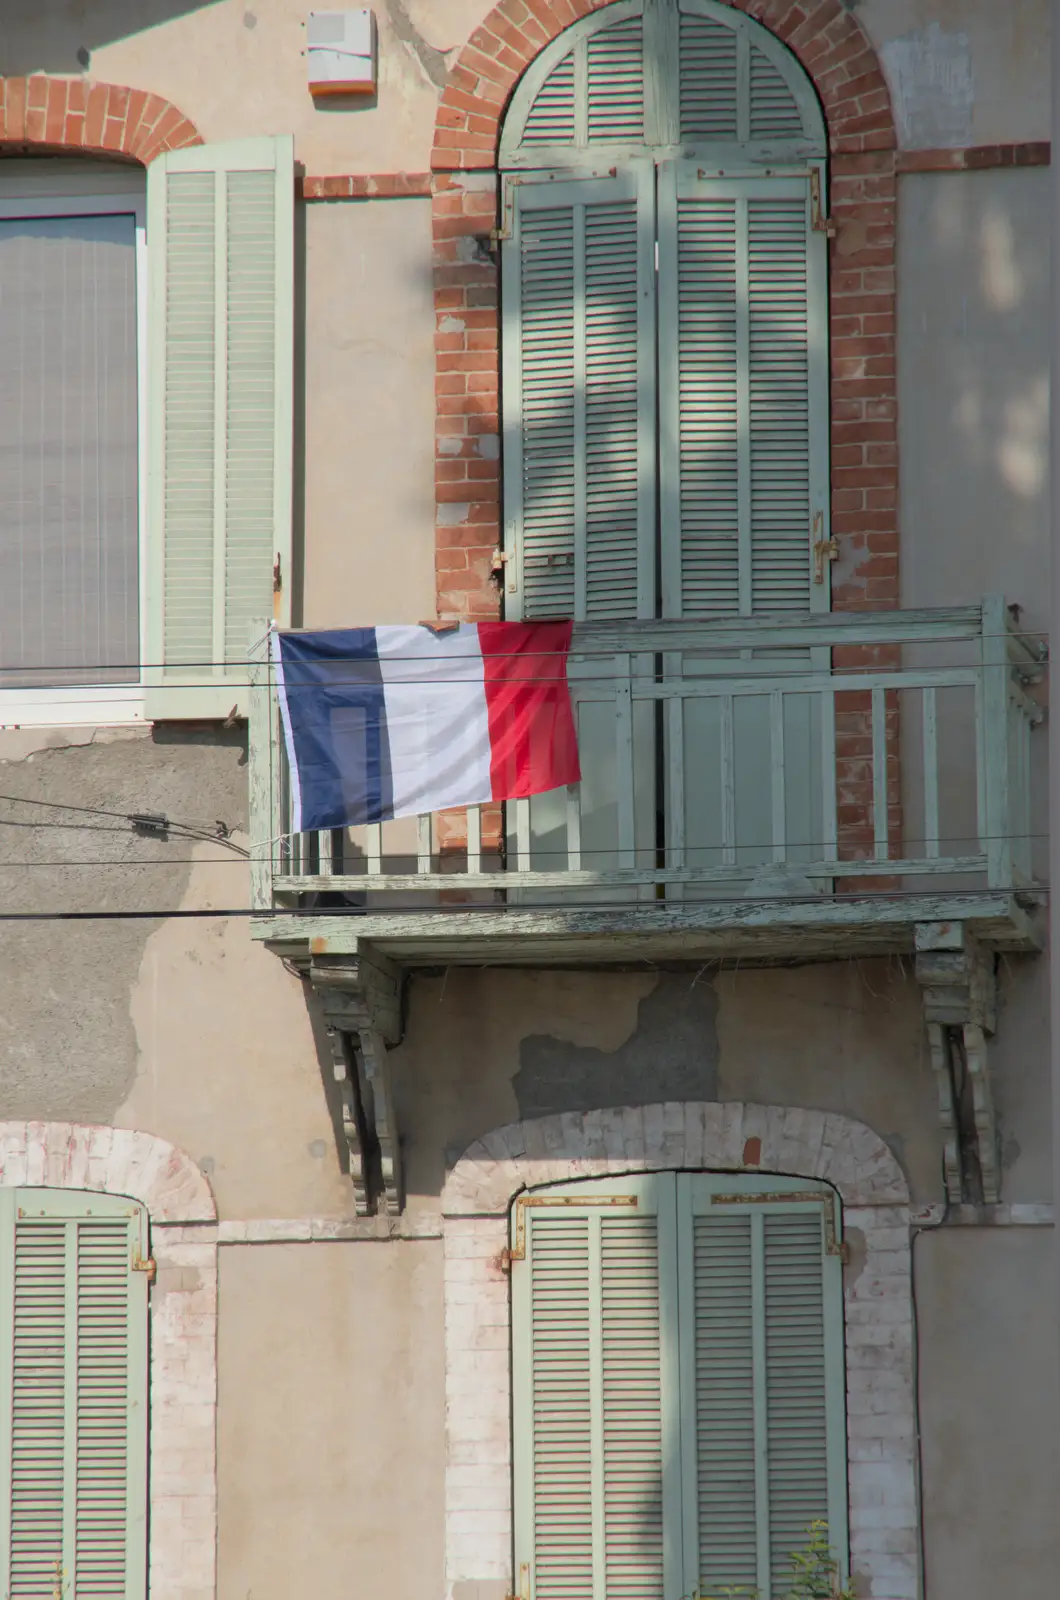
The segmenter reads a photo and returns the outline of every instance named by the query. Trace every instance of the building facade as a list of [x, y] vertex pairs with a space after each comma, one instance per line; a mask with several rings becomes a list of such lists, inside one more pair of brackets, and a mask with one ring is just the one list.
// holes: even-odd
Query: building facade
[[[311, 94], [322, 37], [292, 0], [109, 0], [77, 9], [47, 2], [0, 22], [0, 940], [0, 1251], [0, 1554], [10, 1595], [257, 1600], [372, 1592], [453, 1600], [679, 1600], [740, 1587], [785, 1600], [788, 1563], [820, 1519], [842, 1575], [865, 1600], [961, 1600], [1053, 1592], [1057, 1418], [1044, 894], [1047, 835], [1043, 667], [1048, 639], [1049, 13], [1045, 0], [499, 0], [383, 0], [367, 46], [371, 93]], [[562, 794], [338, 832], [294, 835], [268, 630], [573, 617], [571, 666], [583, 781]]]

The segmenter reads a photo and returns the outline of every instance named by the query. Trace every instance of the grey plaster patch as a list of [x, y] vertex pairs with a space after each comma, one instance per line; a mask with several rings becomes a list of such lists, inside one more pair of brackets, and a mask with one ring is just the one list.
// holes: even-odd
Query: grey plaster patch
[[451, 502], [438, 505], [436, 515], [439, 526], [459, 526], [466, 523], [470, 508], [469, 503], [461, 503]]
[[[138, 1047], [129, 1005], [147, 941], [168, 910], [179, 907], [191, 874], [192, 839], [137, 836], [122, 814], [155, 812], [211, 830], [217, 819], [237, 828], [246, 818], [245, 744], [240, 734], [169, 729], [120, 741], [63, 742], [25, 753], [13, 739], [0, 739], [0, 818], [30, 826], [0, 827], [0, 897], [6, 910], [104, 912], [107, 921], [30, 921], [0, 927], [0, 1117], [103, 1123], [111, 1122], [135, 1080]], [[159, 919], [121, 920], [120, 911], [159, 912]]]
[[927, 27], [904, 34], [884, 45], [880, 54], [892, 91], [892, 99], [900, 145], [910, 148], [963, 146], [972, 143], [974, 81], [970, 38], [966, 32], [944, 31], [936, 21]]
[[844, 1228], [843, 1238], [847, 1251], [846, 1259], [843, 1270], [844, 1292], [848, 1295], [860, 1278], [867, 1263], [867, 1243], [864, 1231], [859, 1227]]
[[387, 14], [393, 33], [417, 63], [429, 82], [437, 89], [445, 88], [448, 78], [448, 67], [444, 52], [428, 44], [410, 16], [401, 0], [385, 0]]
[[316, 1160], [322, 1160], [327, 1155], [328, 1149], [326, 1142], [322, 1139], [314, 1139], [308, 1145], [308, 1152], [311, 1157]]
[[522, 1120], [569, 1111], [581, 1112], [609, 1106], [653, 1104], [666, 1101], [716, 1100], [718, 1079], [717, 998], [712, 984], [685, 974], [662, 974], [655, 988], [640, 1002], [636, 1031], [614, 1052], [572, 1044], [549, 1035], [531, 1035], [520, 1042], [520, 1066], [512, 1081]]

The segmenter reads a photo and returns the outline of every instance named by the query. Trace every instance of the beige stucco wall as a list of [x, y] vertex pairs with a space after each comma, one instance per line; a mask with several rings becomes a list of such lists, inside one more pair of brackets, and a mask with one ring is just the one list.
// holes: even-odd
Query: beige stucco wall
[[[285, 130], [294, 132], [298, 157], [313, 172], [425, 170], [429, 163], [438, 86], [472, 30], [492, 8], [487, 0], [382, 0], [375, 8], [379, 32], [379, 90], [376, 102], [315, 105], [307, 89], [304, 22], [309, 6], [290, 0], [98, 0], [84, 9], [52, 1], [21, 9], [16, 28], [7, 17], [0, 22], [0, 71], [79, 73], [86, 57], [92, 77], [153, 90], [179, 105], [210, 141]], [[1048, 137], [1048, 3], [1039, 0], [853, 0], [861, 21], [878, 48], [891, 86], [901, 144], [922, 147], [1044, 139]]]
[[304, 482], [304, 575], [300, 611], [303, 625], [321, 627], [421, 620], [435, 616], [434, 539], [434, 328], [429, 199], [407, 199], [378, 202], [315, 202], [301, 207], [300, 237], [304, 239], [304, 347], [299, 388], [305, 427], [300, 430], [299, 469]]
[[221, 1247], [220, 1256], [219, 1471], [220, 1481], [219, 1600], [292, 1600], [295, 1596], [326, 1600], [373, 1595], [441, 1600], [444, 1419], [441, 1240], [417, 1242]]

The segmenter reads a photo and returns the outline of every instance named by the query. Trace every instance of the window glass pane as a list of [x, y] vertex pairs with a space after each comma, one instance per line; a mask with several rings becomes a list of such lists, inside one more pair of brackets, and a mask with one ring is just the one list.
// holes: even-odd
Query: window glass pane
[[0, 686], [139, 681], [135, 217], [131, 214], [0, 219]]

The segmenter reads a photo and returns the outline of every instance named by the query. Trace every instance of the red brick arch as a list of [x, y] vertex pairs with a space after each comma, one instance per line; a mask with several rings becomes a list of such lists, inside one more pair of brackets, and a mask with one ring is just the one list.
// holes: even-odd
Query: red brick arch
[[[605, 6], [611, 0], [502, 0], [468, 40], [451, 72], [439, 106], [433, 158], [435, 170], [493, 167], [502, 115], [516, 81], [542, 48], [579, 18]], [[837, 0], [720, 0], [758, 20], [792, 50], [815, 83], [826, 113], [833, 152], [854, 153], [895, 149], [896, 141], [889, 91], [874, 48], [854, 14]]]
[[[889, 90], [875, 49], [854, 13], [838, 0], [721, 0], [757, 19], [792, 50], [816, 86], [826, 116], [830, 151], [830, 209], [836, 232], [831, 244], [830, 307], [831, 413], [831, 528], [839, 543], [839, 565], [833, 570], [832, 603], [836, 609], [882, 609], [899, 605], [898, 465], [895, 311], [896, 136]], [[555, 36], [609, 0], [500, 0], [461, 50], [439, 102], [433, 154], [437, 380], [436, 519], [436, 593], [440, 617], [485, 619], [498, 614], [495, 552], [500, 542], [498, 271], [481, 247], [496, 219], [496, 163], [500, 126], [513, 89], [528, 65]], [[864, 755], [867, 712], [851, 695], [838, 731], [838, 804], [843, 853], [865, 854], [873, 785]], [[888, 720], [890, 836], [896, 848], [900, 838], [896, 706]], [[869, 665], [865, 650], [836, 654], [836, 665]], [[892, 665], [893, 651], [874, 649], [872, 662]]]
[[[792, 49], [817, 87], [827, 119], [831, 154], [831, 212], [838, 231], [831, 247], [832, 527], [840, 542], [840, 566], [834, 575], [833, 604], [839, 608], [886, 607], [898, 604], [897, 455], [895, 332], [895, 201], [896, 137], [889, 92], [875, 49], [855, 15], [837, 0], [722, 0], [756, 18]], [[527, 66], [554, 36], [608, 0], [501, 0], [461, 50], [439, 104], [434, 145], [438, 408], [437, 495], [437, 596], [440, 615], [474, 617], [497, 615], [497, 590], [489, 574], [499, 538], [497, 272], [474, 244], [495, 222], [494, 172], [500, 127], [512, 90]]]
[[28, 77], [0, 77], [0, 154], [13, 154], [27, 148], [60, 152], [78, 151], [88, 154], [124, 157], [146, 165], [162, 152], [203, 142], [197, 130], [188, 118], [168, 101], [150, 92], [83, 79], [35, 75]]

